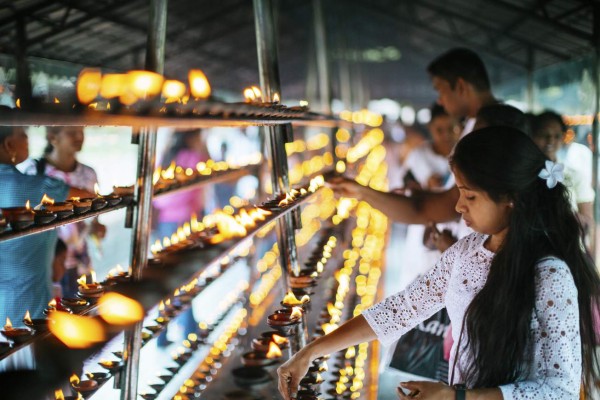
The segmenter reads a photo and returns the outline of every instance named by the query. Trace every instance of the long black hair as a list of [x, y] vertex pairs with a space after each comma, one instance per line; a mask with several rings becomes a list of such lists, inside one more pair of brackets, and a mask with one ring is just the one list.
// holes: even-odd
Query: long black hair
[[600, 279], [592, 261], [583, 250], [583, 231], [571, 207], [567, 188], [560, 183], [550, 190], [545, 180], [538, 177], [547, 159], [530, 138], [516, 129], [505, 127], [489, 127], [470, 133], [457, 144], [451, 163], [453, 170], [459, 173], [470, 186], [483, 190], [494, 201], [510, 199], [514, 204], [509, 220], [508, 232], [492, 262], [486, 283], [467, 309], [464, 328], [468, 334], [468, 346], [474, 357], [464, 374], [467, 384], [481, 388], [495, 387], [522, 379], [528, 375], [533, 346], [530, 328], [532, 314], [535, 310], [535, 266], [543, 258], [553, 256], [562, 260], [568, 265], [578, 292], [578, 302], [583, 366], [583, 380], [587, 394], [598, 378], [594, 328], [593, 303], [597, 305], [600, 286]]

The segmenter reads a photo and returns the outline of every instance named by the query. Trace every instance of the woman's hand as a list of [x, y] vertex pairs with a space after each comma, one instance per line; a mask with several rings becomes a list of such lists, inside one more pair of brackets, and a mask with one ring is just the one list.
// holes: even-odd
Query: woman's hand
[[360, 200], [362, 186], [355, 181], [351, 179], [339, 176], [336, 176], [329, 181], [328, 185], [334, 192], [338, 197], [344, 197], [355, 198]]
[[297, 392], [300, 381], [306, 374], [310, 366], [311, 361], [310, 357], [306, 352], [301, 350], [285, 363], [277, 369], [278, 377], [278, 389], [285, 400], [290, 400]]
[[[402, 382], [397, 389], [399, 399], [404, 400], [412, 400], [416, 399], [421, 400], [455, 400], [455, 391], [449, 386], [440, 382], [420, 381], [412, 381], [410, 382]], [[409, 391], [409, 394], [404, 394], [405, 391]]]

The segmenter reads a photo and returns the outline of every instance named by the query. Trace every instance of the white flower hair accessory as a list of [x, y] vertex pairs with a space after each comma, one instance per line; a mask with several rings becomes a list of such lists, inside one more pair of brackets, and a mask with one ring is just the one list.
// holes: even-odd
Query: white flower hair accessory
[[542, 169], [538, 175], [539, 178], [546, 180], [546, 184], [549, 189], [554, 188], [558, 182], [564, 182], [564, 165], [560, 163], [555, 163], [549, 160], [545, 160], [545, 168]]

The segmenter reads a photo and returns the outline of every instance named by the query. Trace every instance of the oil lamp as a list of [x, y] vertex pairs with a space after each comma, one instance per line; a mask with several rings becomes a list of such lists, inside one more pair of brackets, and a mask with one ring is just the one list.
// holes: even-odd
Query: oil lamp
[[21, 343], [25, 341], [30, 338], [32, 333], [30, 329], [24, 328], [14, 328], [9, 317], [6, 318], [6, 323], [3, 330], [0, 330], [0, 333], [6, 338], [16, 343]]
[[69, 380], [73, 389], [82, 394], [88, 394], [98, 389], [98, 383], [96, 380], [90, 379], [85, 380], [81, 380], [77, 374], [73, 373]]
[[47, 320], [43, 318], [37, 319], [32, 319], [28, 310], [27, 310], [25, 315], [22, 321], [28, 328], [32, 329], [36, 332], [44, 332], [48, 330], [48, 322]]
[[71, 204], [73, 205], [74, 213], [77, 214], [81, 214], [88, 211], [92, 208], [92, 199], [82, 199], [78, 197], [73, 197], [71, 198], [66, 200], [66, 202]]
[[8, 207], [2, 208], [2, 214], [8, 223], [11, 227], [15, 231], [24, 229], [34, 224], [34, 214], [30, 207], [30, 203], [31, 202], [27, 201], [25, 207]]
[[46, 194], [44, 194], [40, 204], [34, 207], [34, 210], [47, 211], [56, 214], [58, 219], [63, 219], [73, 215], [74, 211], [74, 207], [72, 203], [64, 202], [56, 202]]

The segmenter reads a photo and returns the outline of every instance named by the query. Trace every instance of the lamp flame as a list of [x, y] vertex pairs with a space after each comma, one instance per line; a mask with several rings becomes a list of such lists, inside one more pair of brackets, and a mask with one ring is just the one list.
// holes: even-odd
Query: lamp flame
[[211, 93], [211, 88], [208, 80], [202, 70], [198, 69], [193, 69], [189, 71], [188, 76], [190, 88], [191, 95], [196, 98], [205, 99], [209, 97]]
[[294, 200], [294, 197], [288, 193], [287, 192], [285, 198], [278, 203], [279, 206], [286, 206]]
[[26, 324], [32, 324], [32, 322], [29, 310], [27, 310], [25, 315], [23, 319], [24, 320]]
[[169, 102], [177, 101], [186, 94], [186, 88], [185, 84], [177, 80], [165, 80], [163, 84], [162, 91], [162, 95], [166, 100], [167, 104]]
[[103, 197], [99, 194], [100, 189], [98, 184], [97, 181], [94, 185], [94, 190], [95, 194], [99, 197]]
[[[81, 275], [81, 277], [77, 279], [77, 283], [81, 286], [85, 288], [88, 288], [87, 283], [87, 279], [85, 274], [83, 275]], [[53, 301], [55, 301], [54, 298]]]
[[293, 307], [292, 310], [290, 317], [292, 319], [298, 319], [302, 317], [302, 309], [299, 307]]
[[288, 339], [284, 337], [280, 336], [276, 334], [273, 334], [272, 337], [272, 341], [279, 345], [280, 345], [284, 344], [288, 342]]
[[30, 202], [28, 199], [25, 206], [27, 210], [31, 210], [30, 203]]
[[4, 330], [9, 331], [13, 329], [13, 326], [11, 321], [9, 317], [6, 318], [6, 323], [4, 327]]
[[115, 292], [110, 292], [103, 295], [98, 302], [99, 313], [102, 318], [109, 323], [115, 325], [128, 325], [142, 320], [144, 313], [142, 306], [136, 301], [130, 298]]
[[59, 311], [54, 311], [49, 314], [49, 319], [52, 323], [49, 324], [50, 331], [61, 341], [70, 348], [87, 348], [97, 343], [105, 341], [106, 337], [105, 331], [103, 325], [97, 320], [92, 318], [74, 315]]
[[86, 104], [90, 103], [95, 99], [96, 99], [100, 92], [102, 80], [102, 76], [100, 70], [91, 68], [86, 68], [81, 71], [78, 77], [77, 82], [77, 96], [81, 104]]
[[42, 205], [52, 205], [55, 203], [54, 199], [53, 199], [46, 195], [48, 194], [44, 194], [40, 203]]
[[123, 96], [125, 94], [127, 86], [126, 81], [127, 83], [126, 74], [105, 74], [102, 78], [101, 82], [100, 91], [100, 96], [106, 99], [109, 99]]
[[274, 93], [272, 100], [273, 100], [273, 103], [278, 103], [280, 102], [280, 98], [278, 93]]
[[78, 385], [80, 382], [80, 380], [77, 374], [73, 373], [73, 374], [69, 379], [69, 383], [70, 381], [71, 385]]
[[149, 71], [144, 71], [141, 70], [137, 71], [129, 71], [127, 74], [128, 84], [128, 88], [132, 93], [132, 94], [138, 98], [145, 99], [158, 95], [161, 91], [162, 86], [164, 79], [162, 75]]
[[55, 399], [58, 400], [65, 400], [64, 395], [61, 389], [57, 389], [59, 390], [55, 390]]
[[49, 308], [51, 308], [55, 309], [57, 305], [57, 302], [55, 298], [53, 298], [48, 304]]
[[279, 347], [275, 342], [271, 341], [269, 344], [269, 349], [266, 355], [266, 358], [278, 358], [282, 356], [282, 353]]
[[291, 306], [301, 305], [309, 301], [310, 301], [310, 297], [308, 295], [304, 295], [301, 299], [299, 299], [290, 291], [288, 291], [288, 292], [284, 297], [282, 302], [287, 305], [293, 305]]

